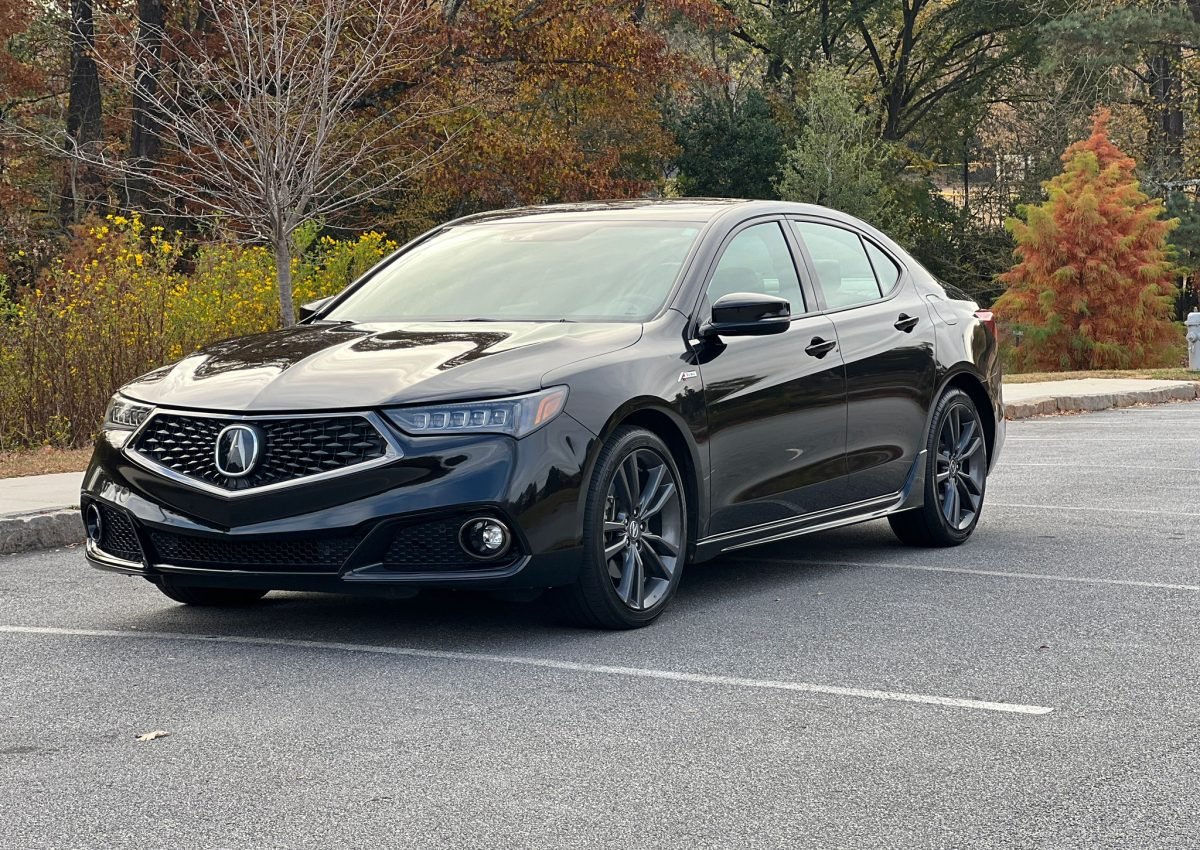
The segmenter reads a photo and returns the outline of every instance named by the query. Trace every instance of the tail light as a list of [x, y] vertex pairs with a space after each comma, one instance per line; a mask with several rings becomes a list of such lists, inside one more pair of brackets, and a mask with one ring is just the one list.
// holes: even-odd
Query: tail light
[[993, 312], [989, 310], [977, 310], [974, 314], [988, 329], [993, 336], [996, 336], [996, 325], [995, 316]]

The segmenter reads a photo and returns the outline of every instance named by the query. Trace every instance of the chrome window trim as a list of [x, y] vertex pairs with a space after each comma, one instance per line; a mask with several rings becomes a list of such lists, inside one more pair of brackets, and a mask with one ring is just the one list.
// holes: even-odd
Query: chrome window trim
[[[403, 457], [404, 453], [394, 434], [382, 417], [374, 411], [350, 410], [295, 413], [238, 414], [215, 411], [200, 411], [154, 406], [142, 424], [129, 435], [121, 451], [133, 463], [168, 479], [216, 496], [233, 499], [288, 489], [376, 468]], [[384, 455], [379, 458], [337, 469], [299, 477], [295, 479], [234, 491], [225, 489], [178, 472], [140, 453], [133, 448], [142, 432], [159, 414], [189, 417], [250, 421], [310, 419], [355, 416], [365, 419], [374, 427], [386, 444]]]
[[[824, 306], [817, 314], [832, 316], [842, 312], [885, 303], [896, 298], [911, 275], [906, 265], [898, 260], [893, 252], [885, 248], [877, 241], [849, 223], [813, 215], [793, 215], [786, 216], [788, 223], [793, 225], [797, 223], [806, 222], [820, 224], [844, 230], [856, 235], [864, 245], [869, 242], [891, 259], [900, 268], [900, 274], [890, 291], [873, 300], [837, 307]], [[812, 255], [801, 234], [793, 227], [791, 229], [801, 247], [807, 268]], [[819, 281], [814, 276], [814, 285], [824, 305], [824, 293], [820, 289]], [[878, 277], [868, 254], [867, 260], [878, 283]]]

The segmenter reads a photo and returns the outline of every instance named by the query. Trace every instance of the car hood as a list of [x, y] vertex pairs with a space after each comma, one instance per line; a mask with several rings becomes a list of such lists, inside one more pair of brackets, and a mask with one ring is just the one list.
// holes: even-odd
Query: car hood
[[630, 346], [641, 336], [641, 324], [456, 322], [438, 323], [307, 325], [216, 343], [169, 366], [152, 371], [122, 388], [122, 393], [134, 399], [165, 406], [238, 412], [253, 412], [365, 408], [433, 400], [508, 395], [540, 389], [542, 376], [552, 369]]

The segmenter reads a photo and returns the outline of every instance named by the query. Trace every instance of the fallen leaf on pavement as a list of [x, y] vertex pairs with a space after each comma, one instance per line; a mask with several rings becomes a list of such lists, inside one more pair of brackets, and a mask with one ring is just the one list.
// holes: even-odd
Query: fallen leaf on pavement
[[167, 731], [163, 730], [156, 730], [136, 736], [135, 740], [140, 742], [149, 741], [168, 736], [171, 734]]

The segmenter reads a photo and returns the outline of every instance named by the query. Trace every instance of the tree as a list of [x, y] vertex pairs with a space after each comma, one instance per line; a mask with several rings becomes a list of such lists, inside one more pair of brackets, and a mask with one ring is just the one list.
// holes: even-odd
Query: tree
[[26, 0], [0, 0], [0, 42], [5, 48], [0, 54], [0, 115], [19, 103], [21, 98], [39, 90], [43, 83], [43, 74], [31, 64], [28, 56], [23, 56], [18, 46], [25, 31], [33, 22], [35, 10], [32, 4]]
[[1169, 239], [1173, 259], [1178, 271], [1179, 293], [1176, 303], [1176, 315], [1181, 317], [1200, 309], [1200, 285], [1197, 280], [1200, 269], [1200, 203], [1182, 192], [1173, 192], [1168, 195], [1166, 202], [1167, 214], [1179, 221], [1179, 225], [1171, 232]]
[[[39, 149], [8, 128], [36, 123], [59, 131], [63, 123], [61, 110], [53, 103], [62, 75], [53, 74], [57, 57], [67, 53], [64, 28], [54, 11], [31, 0], [0, 0], [0, 111], [0, 300], [15, 293], [16, 289], [33, 281], [38, 263], [59, 248], [43, 234], [59, 226], [57, 201], [62, 183], [60, 163], [47, 161]], [[50, 32], [50, 39], [40, 37]]]
[[847, 74], [871, 79], [873, 103], [877, 104], [880, 135], [887, 141], [901, 141], [933, 115], [946, 98], [978, 95], [1032, 56], [1037, 46], [1038, 25], [1050, 19], [1064, 3], [1059, 0], [994, 0], [986, 3], [934, 0], [720, 0], [739, 21], [731, 36], [765, 57], [767, 82], [778, 85], [787, 77], [802, 76], [813, 61], [835, 64]]
[[701, 98], [679, 121], [676, 132], [681, 151], [677, 160], [681, 188], [687, 195], [771, 199], [779, 196], [773, 182], [778, 176], [783, 150], [783, 134], [772, 115], [770, 104], [760, 91], [752, 89], [734, 94], [723, 92]]
[[809, 82], [810, 90], [803, 108], [803, 125], [796, 142], [785, 154], [778, 190], [782, 199], [825, 205], [858, 217], [884, 229], [891, 222], [893, 201], [885, 173], [885, 147], [877, 135], [872, 118], [858, 109], [861, 102], [849, 88], [842, 74], [828, 65], [814, 70]]
[[432, 87], [441, 101], [462, 106], [439, 124], [456, 133], [461, 142], [429, 172], [406, 200], [403, 213], [410, 225], [414, 212], [424, 211], [430, 221], [496, 206], [646, 195], [660, 188], [664, 173], [677, 150], [661, 108], [670, 93], [693, 87], [707, 77], [698, 59], [675, 47], [666, 34], [689, 23], [700, 27], [716, 13], [713, 0], [473, 0], [447, 3], [444, 30], [445, 51], [437, 57]]
[[1020, 217], [1007, 222], [1015, 239], [1018, 264], [1000, 278], [1009, 288], [993, 305], [1008, 330], [1022, 333], [1023, 343], [1013, 351], [1019, 367], [1030, 369], [1087, 369], [1167, 366], [1181, 334], [1170, 318], [1174, 291], [1165, 238], [1177, 222], [1163, 218], [1164, 205], [1145, 196], [1134, 173], [1135, 162], [1108, 139], [1109, 111], [1101, 109], [1095, 114], [1091, 136], [1070, 146], [1063, 155], [1064, 171], [1044, 185], [1049, 198], [1042, 204], [1019, 207]]
[[[437, 110], [412, 83], [435, 52], [429, 41], [430, 7], [406, 0], [201, 0], [203, 28], [165, 31], [160, 39], [152, 36], [160, 10], [144, 2], [133, 63], [100, 62], [135, 99], [137, 145], [130, 158], [109, 157], [98, 162], [127, 178], [135, 186], [152, 184], [194, 213], [217, 217], [227, 227], [271, 246], [275, 257], [281, 323], [295, 323], [291, 275], [292, 237], [298, 228], [403, 187], [415, 173], [429, 164], [446, 139], [421, 141], [416, 131]], [[384, 84], [404, 93], [382, 106], [368, 95]], [[157, 67], [163, 45], [170, 45], [172, 61]], [[157, 159], [150, 154], [170, 145], [176, 153]]]
[[[131, 114], [128, 156], [136, 172], [144, 173], [149, 165], [157, 158], [160, 146], [160, 131], [153, 108], [153, 95], [157, 91], [161, 66], [165, 13], [163, 0], [137, 0], [138, 31], [135, 54], [137, 67], [134, 72], [134, 88], [131, 94]], [[126, 206], [132, 210], [150, 211], [155, 203], [149, 182], [135, 175], [126, 188]]]
[[104, 190], [98, 174], [89, 165], [99, 152], [97, 148], [102, 139], [102, 109], [100, 79], [95, 56], [96, 51], [93, 0], [70, 0], [70, 40], [69, 97], [66, 115], [66, 140], [67, 164], [60, 195], [60, 216], [65, 226], [78, 220], [77, 203], [81, 200], [86, 208], [93, 208], [99, 203]]
[[1125, 0], [1115, 3], [1105, 0], [1087, 0], [1073, 9], [1071, 13], [1047, 27], [1043, 35], [1047, 53], [1067, 68], [1092, 74], [1098, 94], [1109, 103], [1122, 99], [1138, 107], [1145, 115], [1146, 129], [1143, 164], [1151, 186], [1186, 177], [1185, 156], [1184, 83], [1185, 49], [1193, 49], [1200, 36], [1200, 3], [1190, 0]]

